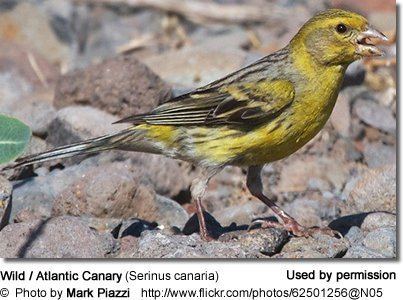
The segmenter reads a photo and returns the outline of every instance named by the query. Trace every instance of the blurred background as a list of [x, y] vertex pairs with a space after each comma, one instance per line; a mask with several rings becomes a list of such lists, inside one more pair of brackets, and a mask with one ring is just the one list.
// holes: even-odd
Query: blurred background
[[[391, 41], [381, 46], [387, 55], [378, 59], [360, 61], [349, 67], [346, 79], [330, 121], [317, 137], [297, 153], [282, 161], [271, 164], [264, 169], [265, 188], [277, 197], [279, 204], [305, 226], [323, 226], [332, 221], [333, 226], [348, 237], [346, 243], [319, 240], [303, 242], [299, 239], [278, 239], [274, 250], [260, 251], [233, 247], [233, 241], [195, 250], [170, 232], [161, 231], [173, 246], [164, 250], [155, 236], [156, 227], [184, 229], [187, 234], [194, 231], [188, 221], [195, 211], [190, 199], [189, 186], [198, 170], [185, 163], [153, 155], [118, 152], [104, 153], [93, 157], [51, 162], [15, 172], [3, 173], [3, 185], [13, 185], [13, 203], [9, 214], [5, 213], [8, 203], [1, 206], [0, 256], [51, 257], [69, 256], [82, 257], [224, 257], [394, 257], [396, 253], [395, 217], [396, 205], [396, 1], [320, 0], [77, 0], [0, 0], [0, 112], [17, 117], [31, 126], [34, 136], [27, 153], [35, 153], [53, 147], [116, 131], [122, 128], [111, 123], [122, 117], [147, 111], [175, 96], [215, 80], [285, 46], [305, 21], [319, 11], [332, 7], [352, 10], [366, 16], [371, 24], [385, 33]], [[215, 217], [209, 221], [220, 230], [248, 224], [255, 218], [272, 216], [267, 207], [249, 195], [244, 184], [245, 170], [229, 167], [211, 181], [204, 206]]]

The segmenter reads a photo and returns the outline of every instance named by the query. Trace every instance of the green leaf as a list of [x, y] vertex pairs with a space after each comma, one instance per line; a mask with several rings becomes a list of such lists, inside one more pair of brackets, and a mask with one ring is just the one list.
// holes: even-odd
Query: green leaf
[[12, 161], [13, 160], [23, 153], [26, 147], [30, 140], [31, 135], [31, 131], [29, 127], [17, 119], [0, 114], [0, 164]]

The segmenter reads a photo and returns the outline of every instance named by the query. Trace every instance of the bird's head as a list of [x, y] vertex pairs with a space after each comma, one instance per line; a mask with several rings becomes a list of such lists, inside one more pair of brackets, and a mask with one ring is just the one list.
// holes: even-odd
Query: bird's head
[[347, 65], [356, 60], [366, 57], [378, 56], [382, 55], [382, 51], [372, 44], [371, 40], [387, 40], [387, 37], [382, 33], [369, 25], [367, 20], [361, 15], [351, 12], [339, 9], [330, 9], [318, 14], [305, 23], [298, 33], [291, 42], [292, 47], [296, 49], [305, 49], [307, 53], [311, 55], [320, 63], [326, 65]]

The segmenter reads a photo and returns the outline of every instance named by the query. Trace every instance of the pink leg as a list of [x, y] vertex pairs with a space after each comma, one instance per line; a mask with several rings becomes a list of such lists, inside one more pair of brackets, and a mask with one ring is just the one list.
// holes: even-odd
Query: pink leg
[[333, 236], [341, 236], [339, 233], [329, 228], [319, 228], [315, 227], [311, 228], [306, 228], [298, 223], [295, 219], [290, 216], [263, 193], [263, 188], [261, 178], [261, 174], [262, 166], [252, 166], [248, 168], [247, 181], [247, 185], [250, 192], [254, 196], [263, 202], [280, 218], [284, 225], [282, 225], [268, 221], [258, 221], [258, 223], [261, 223], [263, 228], [272, 227], [283, 227], [289, 232], [296, 236], [300, 236], [307, 237], [311, 236], [314, 232], [321, 232]]
[[211, 241], [215, 239], [209, 234], [204, 216], [204, 210], [202, 206], [202, 200], [209, 181], [211, 177], [217, 173], [221, 169], [212, 169], [208, 170], [206, 175], [202, 177], [195, 179], [192, 183], [191, 188], [191, 192], [192, 198], [195, 202], [196, 206], [196, 212], [199, 224], [199, 230], [201, 238], [205, 241]]

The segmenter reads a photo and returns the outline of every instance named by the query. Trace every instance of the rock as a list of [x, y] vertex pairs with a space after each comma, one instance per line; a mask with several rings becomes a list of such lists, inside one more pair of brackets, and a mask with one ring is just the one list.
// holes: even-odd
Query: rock
[[[70, 2], [72, 1], [66, 0], [55, 0], [51, 1], [44, 1], [40, 4], [39, 8], [43, 11], [48, 15], [52, 17], [56, 15], [60, 17], [67, 18], [71, 17], [71, 16], [74, 12], [74, 4]], [[58, 34], [55, 29], [54, 29], [56, 34]]]
[[353, 173], [362, 166], [360, 164], [359, 167], [351, 162], [362, 161], [362, 154], [356, 147], [353, 140], [349, 139], [337, 139], [334, 144], [330, 153], [328, 154], [338, 160], [345, 161], [349, 164], [350, 164], [350, 169], [349, 174]]
[[252, 198], [249, 192], [245, 190], [245, 174], [242, 173], [242, 169], [237, 167], [229, 166], [211, 179], [203, 202], [207, 211], [214, 213], [217, 211], [222, 211], [228, 207], [232, 207], [248, 203]]
[[[260, 42], [263, 49], [258, 48], [257, 50], [260, 52], [265, 52], [265, 54], [272, 53], [282, 48], [287, 45], [292, 37], [292, 35], [289, 29], [293, 29], [298, 30], [298, 28], [293, 28], [296, 24], [291, 24], [285, 20], [279, 20], [279, 22], [276, 22], [276, 26], [268, 26], [264, 24], [255, 28], [254, 31]], [[256, 46], [252, 45], [254, 44], [250, 38], [247, 45], [253, 50]]]
[[188, 214], [179, 204], [172, 200], [168, 198], [158, 195], [153, 192], [147, 193], [146, 191], [146, 195], [132, 200], [134, 202], [131, 217], [139, 218], [145, 220], [149, 222], [155, 222], [161, 225], [169, 227], [174, 226], [179, 228], [183, 228], [188, 219]]
[[49, 134], [47, 138], [47, 142], [55, 146], [59, 146], [73, 143], [88, 139], [97, 137], [119, 131], [127, 126], [123, 125], [113, 125], [111, 124], [117, 120], [117, 118], [99, 109], [88, 106], [71, 106], [58, 110], [56, 117], [51, 123], [49, 127]]
[[396, 7], [392, 1], [379, 2], [375, 1], [364, 2], [357, 0], [332, 0], [332, 3], [335, 7], [344, 9], [348, 9], [348, 8], [365, 13], [367, 16], [367, 14], [371, 14], [373, 12], [386, 12], [386, 11], [390, 12], [389, 18], [390, 16], [391, 18], [395, 17], [395, 15]]
[[10, 114], [8, 107], [13, 103], [20, 100], [21, 96], [32, 91], [33, 89], [32, 85], [23, 78], [17, 75], [13, 72], [0, 72], [0, 100], [1, 108], [0, 112], [4, 114]]
[[252, 199], [254, 200], [249, 201], [244, 204], [226, 207], [226, 208], [216, 211], [214, 211], [214, 215], [221, 225], [228, 226], [232, 223], [235, 223], [239, 225], [249, 225], [256, 217], [260, 216], [267, 211], [267, 206], [258, 200]]
[[[34, 125], [34, 131], [36, 131], [36, 122], [42, 119], [29, 114], [31, 110], [38, 112], [34, 105], [48, 99], [47, 93], [52, 85], [52, 81], [58, 76], [58, 70], [34, 51], [12, 42], [0, 39], [0, 113], [13, 115], [17, 114], [21, 115], [22, 111], [24, 118], [34, 121], [28, 125]], [[35, 62], [37, 66], [41, 71], [41, 80], [31, 65], [30, 60]]]
[[116, 163], [92, 168], [74, 181], [56, 198], [52, 210], [55, 215], [71, 214], [72, 215], [87, 215], [100, 218], [119, 218], [126, 219], [132, 217], [137, 217], [152, 222], [157, 222], [161, 225], [182, 227], [188, 219], [188, 215], [184, 209], [178, 204], [172, 200], [156, 194], [148, 182], [135, 174], [130, 170], [130, 166], [124, 163]]
[[11, 217], [13, 219], [20, 210], [27, 209], [39, 216], [43, 218], [47, 218], [51, 216], [51, 214], [53, 203], [57, 196], [68, 186], [83, 175], [88, 170], [89, 166], [84, 163], [79, 165], [66, 168], [62, 170], [56, 169], [42, 176], [34, 177], [17, 182], [14, 183], [13, 202]]
[[[335, 160], [341, 161], [349, 164], [350, 168], [349, 173], [354, 171], [353, 167], [358, 168], [353, 162], [362, 160], [362, 154], [356, 147], [353, 140], [350, 138], [339, 138], [334, 140], [334, 144], [332, 145], [333, 140], [324, 142], [327, 143], [329, 148], [324, 155], [332, 157]], [[329, 133], [331, 137], [336, 138], [334, 131], [330, 131]]]
[[[362, 165], [362, 167], [360, 166], [361, 167], [357, 169], [353, 169], [352, 172], [351, 176], [346, 183], [341, 195], [341, 199], [344, 201], [347, 201], [351, 193], [351, 192], [355, 187], [355, 186], [359, 180], [360, 180], [362, 175], [368, 171], [368, 169], [366, 166]], [[350, 213], [350, 211], [345, 212], [348, 213]]]
[[348, 137], [350, 133], [351, 118], [350, 111], [350, 103], [348, 98], [342, 93], [340, 93], [332, 113], [330, 119], [331, 124], [342, 137]]
[[260, 253], [266, 255], [271, 256], [279, 252], [288, 239], [288, 234], [285, 230], [275, 229], [255, 229], [250, 231], [234, 231], [225, 233], [219, 237], [219, 241], [226, 242], [233, 241], [240, 245], [243, 250], [247, 253], [256, 253]]
[[391, 165], [383, 168], [370, 170], [363, 175], [351, 192], [348, 202], [352, 209], [352, 211], [359, 212], [384, 211], [395, 213], [396, 211], [396, 165]]
[[[183, 228], [188, 220], [189, 216], [185, 209], [176, 202], [170, 199], [160, 195], [156, 195], [155, 202], [156, 202], [157, 210], [154, 217], [149, 216], [151, 217], [147, 219], [157, 222], [159, 224], [167, 226], [174, 226], [179, 228]], [[144, 216], [149, 215], [149, 212], [144, 212]]]
[[138, 238], [135, 237], [130, 235], [129, 235], [122, 237], [120, 240], [119, 250], [120, 250], [118, 255], [119, 255], [124, 258], [133, 256], [133, 253], [131, 252], [136, 251], [133, 249], [137, 249], [138, 242]]
[[396, 120], [391, 111], [391, 110], [376, 103], [372, 101], [366, 99], [364, 100], [360, 99], [355, 102], [354, 106], [354, 110], [356, 114], [364, 123], [388, 133], [395, 134], [396, 132]]
[[378, 259], [383, 258], [387, 258], [387, 257], [378, 252], [371, 249], [369, 249], [361, 245], [355, 245], [350, 248], [347, 251], [343, 258], [356, 259], [364, 259], [373, 258]]
[[[20, 94], [25, 94], [26, 90], [38, 91], [51, 87], [59, 74], [58, 68], [47, 60], [47, 56], [43, 56], [29, 46], [15, 43], [8, 39], [0, 39], [0, 74], [11, 76], [9, 88], [9, 92]], [[10, 90], [19, 80], [25, 84], [21, 86], [22, 90]], [[41, 73], [40, 78], [31, 63], [34, 62]], [[14, 97], [17, 99], [20, 97]]]
[[246, 30], [240, 26], [223, 26], [219, 24], [215, 24], [217, 25], [207, 26], [208, 27], [202, 26], [197, 28], [192, 34], [192, 40], [194, 44], [198, 45], [202, 45], [204, 47], [213, 48], [217, 49], [221, 47], [218, 45], [225, 45], [229, 49], [241, 49], [249, 43], [249, 39], [248, 34]]
[[365, 237], [363, 241], [363, 245], [368, 248], [376, 251], [387, 257], [394, 258], [396, 257], [396, 231], [395, 227], [391, 228], [379, 228], [372, 231], [368, 233]]
[[383, 106], [392, 108], [396, 103], [397, 97], [397, 93], [396, 88], [395, 86], [391, 86], [377, 93], [376, 96], [377, 101]]
[[[120, 6], [118, 10], [112, 10], [107, 7], [98, 6], [96, 9], [86, 9], [82, 11], [79, 17], [69, 21], [75, 26], [80, 25], [81, 32], [87, 31], [87, 35], [85, 38], [85, 47], [74, 63], [80, 67], [114, 56], [125, 45], [136, 39], [140, 39], [145, 36], [150, 36], [156, 31], [161, 29], [161, 21], [164, 17], [164, 13], [157, 10], [138, 10], [134, 13], [130, 10], [126, 13], [122, 11], [125, 9]], [[142, 58], [142, 51], [147, 54], [163, 50], [159, 47], [163, 43], [148, 43], [146, 49], [138, 48], [135, 55]], [[74, 6], [75, 12], [77, 14], [78, 7]], [[80, 6], [81, 10], [85, 7]]]
[[87, 215], [83, 215], [79, 217], [81, 218], [81, 220], [86, 223], [88, 227], [95, 230], [100, 233], [112, 233], [115, 228], [122, 222], [122, 219], [118, 218], [102, 218], [92, 217]]
[[17, 223], [24, 223], [33, 221], [42, 219], [41, 218], [41, 216], [34, 211], [33, 211], [29, 209], [21, 209], [14, 217], [14, 222]]
[[145, 63], [162, 78], [176, 87], [193, 87], [202, 86], [239, 69], [243, 64], [246, 57], [245, 52], [225, 47], [218, 48], [216, 43], [216, 48], [206, 47], [202, 45], [198, 46], [184, 48], [178, 51], [167, 52], [159, 55], [146, 58]]
[[315, 179], [326, 180], [336, 191], [340, 191], [343, 187], [348, 177], [349, 169], [343, 162], [327, 157], [322, 157], [306, 156], [301, 159], [293, 159], [286, 165], [282, 169], [279, 182], [275, 189], [277, 193], [284, 192], [301, 192], [306, 191], [310, 180]]
[[[117, 151], [108, 151], [87, 159], [85, 161], [96, 166], [111, 163], [129, 160], [133, 170], [139, 177], [147, 178], [153, 186], [156, 193], [176, 200], [182, 193], [187, 194], [192, 181], [197, 175], [199, 170], [194, 170], [190, 164], [182, 161], [176, 160], [160, 155], [144, 153]], [[186, 198], [178, 201], [187, 202], [191, 200]]]
[[142, 220], [134, 218], [130, 219], [129, 219], [122, 222], [116, 227], [112, 230], [112, 234], [116, 239], [119, 238], [123, 238], [127, 236], [140, 237], [142, 232], [148, 230], [152, 230], [156, 229], [157, 225], [157, 223], [152, 223]]
[[[243, 236], [240, 241], [229, 241], [223, 242], [219, 241], [205, 242], [201, 240], [198, 234], [194, 234], [187, 236], [176, 235], [168, 236], [157, 230], [151, 231], [144, 231], [139, 239], [130, 239], [123, 250], [118, 254], [118, 258], [245, 258], [268, 257], [261, 254], [260, 250], [272, 251], [272, 249], [267, 241], [264, 241], [263, 232], [259, 239], [259, 234], [255, 234], [256, 244], [254, 243], [254, 239]], [[277, 240], [272, 235], [270, 240], [277, 244], [283, 242], [281, 239]], [[271, 235], [266, 233], [266, 238]]]
[[289, 214], [297, 219], [300, 224], [307, 227], [320, 226], [323, 224], [322, 220], [331, 217], [335, 216], [335, 204], [334, 202], [322, 197], [322, 199], [318, 199], [316, 200], [304, 198], [295, 200], [288, 204], [288, 202], [284, 207], [285, 211]]
[[41, 137], [46, 136], [48, 129], [50, 124], [56, 116], [56, 111], [52, 104], [53, 94], [48, 92], [42, 93], [32, 96], [27, 96], [23, 97], [23, 101], [14, 101], [7, 106], [2, 108], [2, 111], [14, 116], [22, 121], [26, 124], [31, 128], [33, 134]]
[[390, 6], [388, 11], [383, 11], [375, 10], [369, 13], [368, 18], [369, 22], [376, 28], [377, 28], [383, 32], [388, 32], [393, 29], [396, 28], [396, 8], [392, 6]]
[[385, 145], [379, 141], [374, 143], [369, 143], [364, 146], [364, 157], [365, 161], [370, 168], [377, 168], [382, 167], [386, 165], [392, 164], [396, 164], [396, 146]]
[[0, 11], [5, 11], [13, 9], [18, 3], [18, 0], [5, 0], [0, 3]]
[[5, 177], [0, 176], [0, 231], [8, 224], [10, 217], [12, 201], [12, 186], [10, 182], [4, 178]]
[[192, 181], [200, 170], [193, 170], [192, 165], [189, 163], [173, 159], [160, 155], [156, 155], [144, 153], [130, 153], [131, 162], [136, 173], [149, 179], [157, 193], [170, 198], [178, 196], [183, 191], [187, 191], [190, 187]]
[[308, 186], [307, 187], [311, 190], [318, 190], [322, 192], [325, 192], [331, 190], [331, 186], [329, 182], [320, 178], [310, 178], [308, 182]]
[[49, 19], [44, 13], [33, 4], [26, 2], [20, 2], [13, 10], [5, 12], [0, 15], [0, 38], [26, 46], [28, 48], [32, 48], [53, 63], [61, 63], [69, 59], [70, 53], [68, 47], [60, 43], [49, 24]]
[[[203, 243], [199, 236], [195, 234], [188, 236], [167, 236], [158, 231], [144, 231], [141, 238], [136, 240], [132, 248], [127, 248], [119, 253], [118, 258], [199, 258], [208, 257], [201, 245]], [[212, 242], [218, 245], [216, 248], [220, 250], [215, 253], [215, 257], [220, 257], [223, 253], [234, 256], [238, 253], [236, 250], [230, 247], [220, 247], [222, 243]]]
[[80, 13], [82, 10], [86, 11], [84, 7], [74, 5], [71, 1], [67, 0], [55, 0], [51, 1], [41, 1], [37, 7], [46, 14], [49, 20], [50, 25], [59, 42], [68, 46], [73, 49], [77, 49], [80, 38], [79, 36], [84, 34], [85, 29], [80, 27], [79, 25], [81, 21], [80, 19], [81, 15]]
[[69, 216], [64, 216], [45, 220], [41, 220], [24, 223], [11, 224], [5, 227], [0, 233], [0, 240], [3, 241], [0, 245], [0, 257], [7, 258], [23, 257], [28, 258], [103, 258], [108, 253], [112, 252], [114, 246], [114, 242], [111, 235], [102, 235], [92, 230], [78, 218]]
[[361, 229], [367, 231], [373, 231], [380, 228], [390, 227], [395, 228], [397, 223], [396, 215], [394, 214], [383, 212], [374, 212], [376, 213], [371, 213], [366, 216], [361, 225]]
[[339, 239], [335, 238], [325, 235], [320, 234], [316, 234], [312, 237], [306, 238], [292, 238], [283, 248], [280, 253], [275, 255], [274, 257], [279, 258], [335, 258], [342, 257], [346, 252], [349, 246], [348, 240], [344, 239]]
[[38, 153], [45, 151], [48, 149], [48, 145], [47, 145], [46, 141], [38, 137], [34, 136], [32, 136], [30, 141], [24, 154], [25, 155], [30, 155]]
[[357, 244], [361, 242], [364, 237], [364, 235], [362, 231], [359, 227], [355, 226], [352, 226], [348, 232], [344, 237], [345, 238], [353, 245], [353, 244]]
[[100, 218], [127, 218], [133, 216], [136, 210], [136, 201], [143, 201], [139, 198], [145, 198], [144, 201], [152, 201], [153, 197], [153, 192], [140, 178], [136, 177], [130, 169], [130, 166], [123, 162], [120, 163], [110, 164], [89, 168], [79, 176], [75, 177], [69, 184], [66, 184], [64, 189], [55, 199], [52, 210], [53, 215], [62, 215], [66, 214], [75, 215], [87, 215]]
[[60, 77], [56, 87], [54, 103], [56, 108], [60, 108], [76, 104], [92, 106], [118, 116], [123, 117], [146, 112], [170, 98], [170, 88], [156, 75], [136, 59], [134, 55], [129, 55], [125, 56], [120, 56], [106, 60], [100, 64], [94, 65], [82, 70], [72, 71]]

